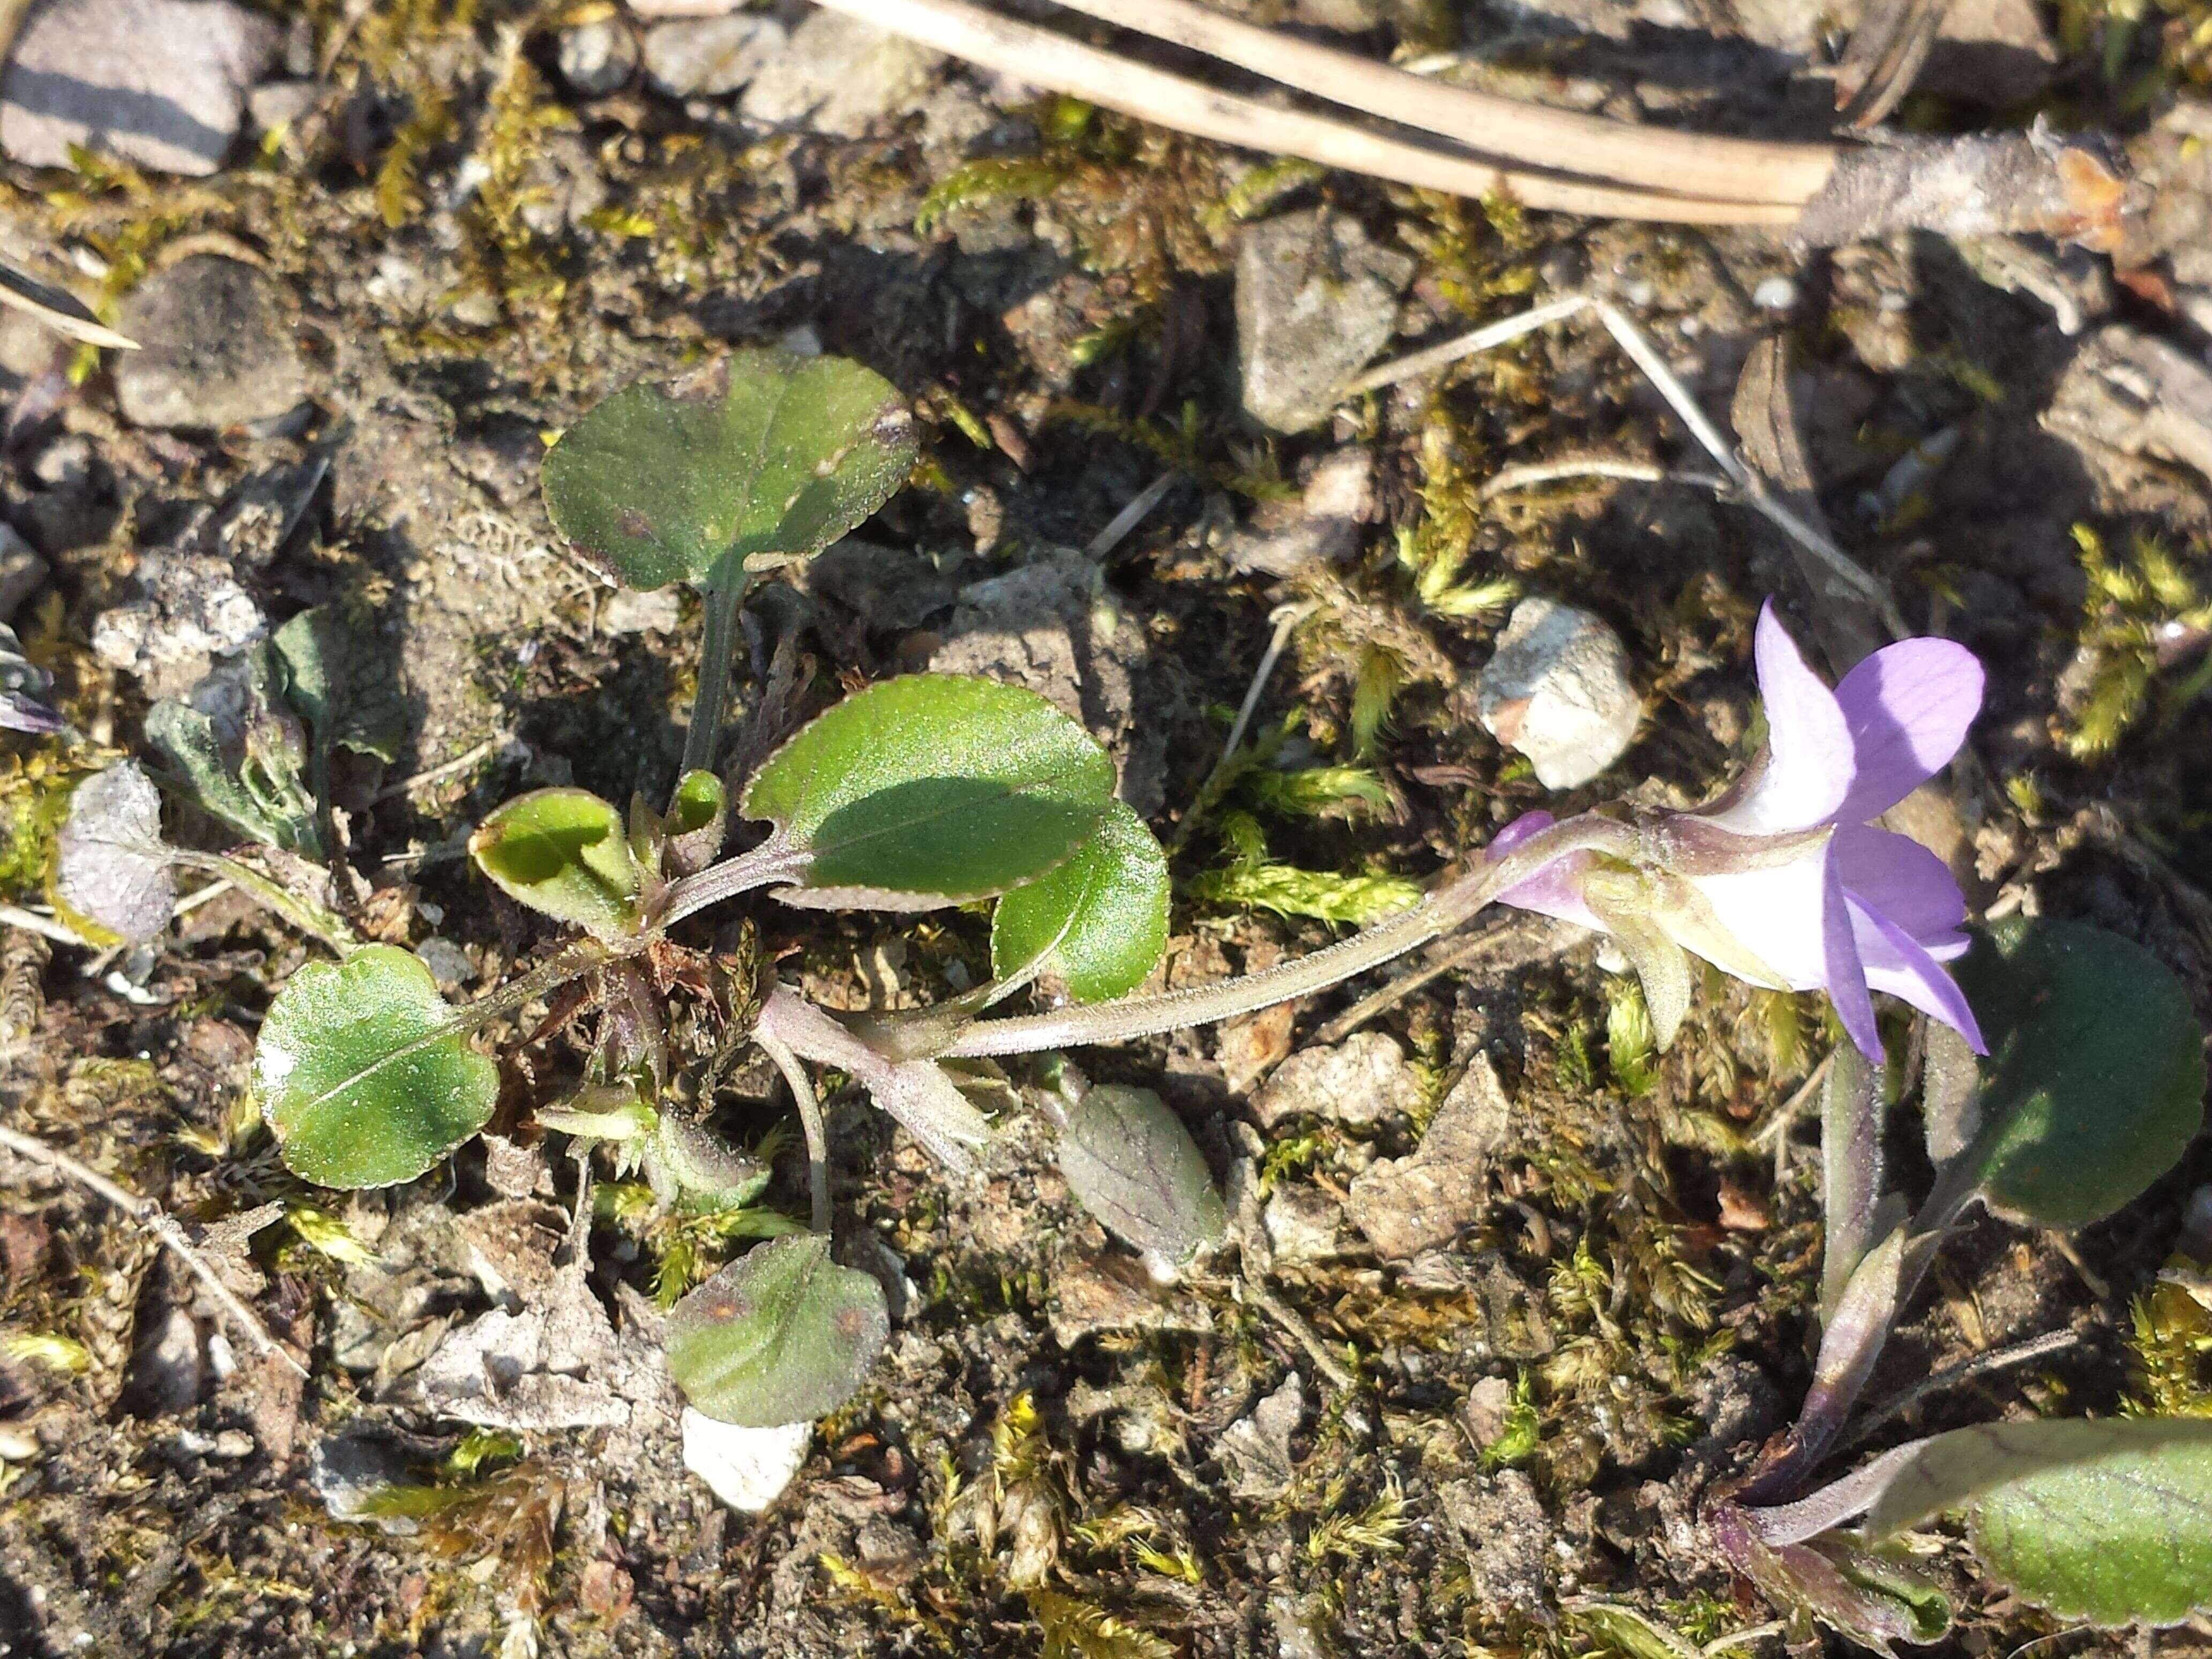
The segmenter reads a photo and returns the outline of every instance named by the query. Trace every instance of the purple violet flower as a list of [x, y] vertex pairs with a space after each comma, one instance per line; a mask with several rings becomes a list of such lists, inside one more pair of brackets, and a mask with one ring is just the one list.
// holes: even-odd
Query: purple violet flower
[[[1914, 637], [1883, 648], [1857, 665], [1832, 692], [1808, 666], [1769, 603], [1759, 618], [1754, 655], [1769, 728], [1766, 746], [1741, 778], [1715, 801], [1692, 811], [1647, 814], [1636, 822], [1640, 852], [1633, 864], [1587, 851], [1565, 856], [1500, 900], [1612, 934], [1642, 979], [1661, 1046], [1670, 1039], [1689, 1000], [1688, 951], [1765, 988], [1825, 989], [1852, 1041], [1872, 1060], [1881, 1056], [1871, 992], [1893, 995], [1957, 1030], [1978, 1053], [1986, 1051], [1971, 1008], [1942, 964], [1966, 951], [1964, 896], [1942, 860], [1916, 842], [1870, 823], [1951, 761], [1980, 707], [1984, 675], [1976, 657], [1943, 638]], [[1553, 822], [1540, 811], [1519, 817], [1492, 842], [1493, 856]]]

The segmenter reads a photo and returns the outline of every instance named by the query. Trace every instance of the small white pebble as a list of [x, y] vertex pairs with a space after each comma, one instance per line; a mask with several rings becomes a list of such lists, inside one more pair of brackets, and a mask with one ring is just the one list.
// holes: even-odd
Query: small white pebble
[[1757, 285], [1752, 296], [1754, 305], [1763, 310], [1777, 313], [1786, 313], [1795, 309], [1798, 301], [1797, 284], [1788, 276], [1776, 275], [1765, 279]]
[[1656, 287], [1650, 281], [1638, 280], [1628, 283], [1623, 290], [1622, 297], [1629, 307], [1640, 309], [1650, 307], [1656, 296]]
[[27, 1463], [40, 1455], [41, 1447], [36, 1435], [24, 1424], [0, 1424], [0, 1462]]
[[766, 1428], [743, 1427], [722, 1423], [687, 1407], [681, 1418], [683, 1458], [686, 1468], [703, 1480], [726, 1505], [742, 1513], [760, 1513], [775, 1502], [804, 1462], [811, 1443], [812, 1425], [810, 1421]]

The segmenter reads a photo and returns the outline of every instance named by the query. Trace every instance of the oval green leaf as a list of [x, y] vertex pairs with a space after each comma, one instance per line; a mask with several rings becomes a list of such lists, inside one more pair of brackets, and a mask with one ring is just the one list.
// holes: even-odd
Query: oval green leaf
[[580, 788], [550, 788], [530, 793], [504, 804], [480, 824], [470, 840], [471, 856], [487, 877], [515, 900], [558, 921], [580, 925], [603, 939], [629, 933], [636, 927], [640, 874], [623, 817], [611, 804]]
[[1090, 1089], [1069, 1111], [1060, 1144], [1060, 1164], [1072, 1191], [1094, 1218], [1140, 1250], [1177, 1262], [1226, 1236], [1227, 1217], [1201, 1153], [1182, 1122], [1152, 1090], [1101, 1084]]
[[253, 1064], [254, 1088], [288, 1169], [318, 1185], [339, 1188], [377, 1188], [415, 1179], [483, 1127], [495, 1105], [500, 1080], [495, 1062], [470, 1050], [428, 969], [411, 953], [390, 945], [370, 945], [336, 963], [312, 963], [300, 969], [270, 1005], [258, 1036]]
[[1082, 727], [1042, 696], [1022, 688], [958, 676], [914, 675], [882, 683], [847, 699], [796, 734], [753, 775], [739, 807], [747, 817], [770, 820], [793, 855], [800, 884], [777, 896], [796, 904], [918, 909], [995, 896], [1044, 874], [1066, 860], [1108, 815], [1115, 779], [1111, 757]]
[[2135, 1622], [2171, 1625], [2212, 1606], [2212, 1419], [2172, 1418], [2089, 1421], [2058, 1419], [1981, 1425], [1946, 1433], [1923, 1443], [1887, 1483], [1868, 1518], [1868, 1533], [1880, 1538], [1954, 1509], [1966, 1511], [1970, 1540], [1987, 1574], [2024, 1599], [2065, 1617], [2109, 1627]]
[[1969, 1181], [1996, 1207], [2058, 1228], [2084, 1225], [2118, 1210], [2175, 1164], [2200, 1126], [2206, 1078], [2202, 1036], [2184, 986], [2157, 958], [2116, 933], [2080, 923], [2018, 919], [1999, 925], [1958, 965], [1957, 975], [1991, 1049], [1982, 1066], [1978, 1127], [1951, 1177]]
[[871, 1275], [831, 1263], [829, 1238], [815, 1233], [780, 1237], [756, 1248], [687, 1295], [669, 1315], [666, 1349], [669, 1370], [693, 1407], [718, 1420], [744, 1426], [771, 1426], [820, 1418], [849, 1399], [888, 1339], [888, 1314], [881, 1286]]
[[1114, 800], [1093, 835], [1060, 867], [1003, 896], [994, 911], [991, 945], [994, 976], [1004, 980], [1021, 979], [1048, 968], [1058, 970], [1075, 1001], [1108, 1000], [1133, 990], [1149, 975], [1164, 951], [1169, 930], [1170, 877], [1165, 854], [1140, 817], [1123, 802]]
[[647, 590], [680, 580], [698, 583], [728, 554], [756, 568], [812, 555], [867, 518], [904, 483], [916, 453], [914, 420], [894, 387], [878, 375], [846, 359], [741, 349], [672, 383], [635, 383], [597, 405], [555, 444], [543, 462], [543, 496], [555, 526], [577, 551], [629, 586]]

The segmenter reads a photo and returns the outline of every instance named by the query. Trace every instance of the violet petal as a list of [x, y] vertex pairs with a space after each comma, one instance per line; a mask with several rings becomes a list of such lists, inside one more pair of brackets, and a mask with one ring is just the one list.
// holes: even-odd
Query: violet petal
[[1964, 896], [1948, 867], [1932, 851], [1908, 837], [1861, 824], [1839, 824], [1832, 839], [1832, 850], [1845, 890], [1865, 908], [1888, 918], [1925, 947], [1965, 945], [1963, 936], [1954, 934], [1967, 914]]
[[[1498, 895], [1497, 902], [1563, 920], [1596, 931], [1605, 931], [1604, 925], [1583, 898], [1580, 877], [1592, 860], [1589, 853], [1573, 853], [1547, 864], [1532, 877]], [[1494, 836], [1486, 850], [1486, 858], [1494, 861], [1534, 835], [1553, 825], [1555, 821], [1552, 814], [1538, 810], [1522, 814]]]
[[1821, 939], [1826, 967], [1826, 988], [1846, 1033], [1869, 1060], [1881, 1064], [1884, 1055], [1865, 969], [1860, 955], [1850, 905], [1844, 891], [1838, 864], [1832, 857], [1822, 860], [1823, 892]]
[[1893, 922], [1853, 902], [1849, 907], [1859, 957], [1863, 964], [1865, 981], [1871, 988], [1896, 997], [1958, 1030], [1977, 1054], [1988, 1053], [1976, 1019], [1960, 987], [1930, 953]]
[[1777, 834], [1809, 828], [1832, 819], [1850, 791], [1855, 770], [1851, 733], [1835, 695], [1808, 666], [1769, 602], [1761, 613], [1756, 635], [1757, 672], [1769, 729], [1766, 750], [1743, 787], [1699, 815], [1742, 835]]
[[1835, 692], [1855, 745], [1855, 775], [1839, 817], [1861, 822], [1878, 817], [1948, 764], [1960, 746], [1981, 705], [1985, 676], [1978, 659], [1961, 645], [1938, 637], [1916, 637], [1889, 646], [1863, 660], [1845, 676]]

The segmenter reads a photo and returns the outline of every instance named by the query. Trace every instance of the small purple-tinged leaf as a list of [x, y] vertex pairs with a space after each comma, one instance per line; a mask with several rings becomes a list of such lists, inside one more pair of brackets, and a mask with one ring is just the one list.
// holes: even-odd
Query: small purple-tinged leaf
[[757, 1247], [687, 1295], [669, 1315], [666, 1348], [670, 1372], [694, 1407], [718, 1421], [765, 1428], [823, 1417], [849, 1400], [888, 1339], [889, 1321], [883, 1290], [872, 1276], [831, 1263], [828, 1237], [808, 1234], [787, 1236]]
[[161, 836], [161, 803], [158, 791], [137, 763], [125, 760], [77, 785], [57, 842], [52, 896], [68, 921], [100, 941], [139, 945], [149, 942], [167, 926], [176, 899], [173, 864]]
[[1098, 1221], [1141, 1251], [1176, 1265], [1225, 1236], [1228, 1217], [1199, 1149], [1184, 1124], [1152, 1091], [1102, 1084], [1088, 1089], [1067, 1112], [1059, 1148], [1060, 1165], [1075, 1196]]
[[1779, 1607], [1815, 1619], [1867, 1647], [1893, 1656], [1895, 1643], [1925, 1644], [1939, 1639], [1949, 1628], [1950, 1607], [1942, 1591], [1899, 1563], [1837, 1538], [1772, 1546], [1762, 1537], [1753, 1512], [1729, 1501], [1712, 1505], [1705, 1516], [1708, 1534], [1726, 1560]]

